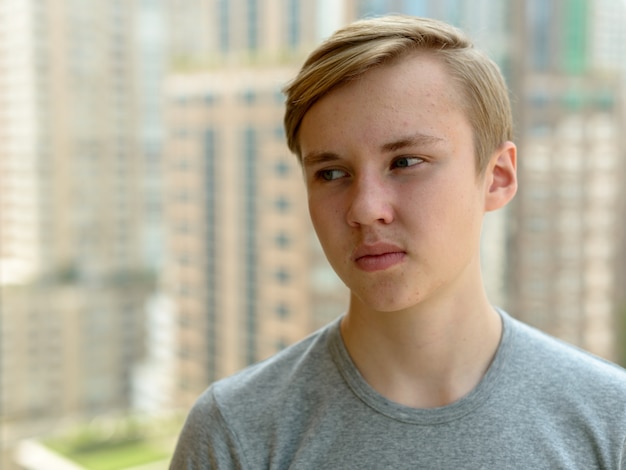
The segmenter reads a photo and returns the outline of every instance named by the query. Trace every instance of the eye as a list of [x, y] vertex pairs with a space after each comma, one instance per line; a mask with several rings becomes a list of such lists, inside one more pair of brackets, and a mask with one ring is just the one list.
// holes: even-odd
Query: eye
[[392, 168], [405, 168], [413, 166], [421, 163], [425, 160], [419, 157], [399, 157], [392, 162]]
[[326, 169], [318, 171], [316, 175], [318, 179], [326, 181], [332, 181], [346, 176], [346, 172], [342, 170], [336, 169]]

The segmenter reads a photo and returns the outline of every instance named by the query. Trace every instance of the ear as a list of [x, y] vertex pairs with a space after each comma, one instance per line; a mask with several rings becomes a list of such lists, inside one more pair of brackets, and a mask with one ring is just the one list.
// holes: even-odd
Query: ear
[[517, 181], [516, 164], [517, 150], [514, 143], [507, 141], [493, 154], [485, 171], [484, 179], [485, 197], [485, 211], [493, 211], [504, 207], [514, 196], [517, 190]]

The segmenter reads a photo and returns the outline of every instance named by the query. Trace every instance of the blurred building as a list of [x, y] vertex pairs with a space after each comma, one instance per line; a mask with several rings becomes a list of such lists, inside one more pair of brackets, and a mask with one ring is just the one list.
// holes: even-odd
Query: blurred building
[[[273, 354], [307, 335], [346, 308], [345, 290], [324, 259], [309, 222], [302, 178], [297, 160], [286, 148], [283, 126], [284, 98], [280, 89], [296, 72], [298, 64], [317, 41], [323, 28], [315, 18], [336, 22], [342, 12], [329, 2], [287, 1], [204, 1], [196, 8], [183, 8], [187, 1], [171, 0], [168, 30], [173, 72], [167, 79], [165, 90], [166, 136], [164, 151], [164, 208], [167, 243], [162, 285], [176, 312], [174, 382], [170, 396], [172, 405], [188, 407], [211, 382]], [[332, 14], [320, 18], [321, 11]]]
[[279, 87], [292, 75], [292, 68], [239, 68], [192, 76], [171, 77], [167, 85], [169, 135], [166, 151], [166, 214], [169, 230], [164, 284], [177, 305], [178, 358], [176, 372], [182, 403], [188, 404], [212, 381], [272, 354], [305, 335], [315, 327], [311, 316], [308, 256], [309, 227], [306, 222], [306, 207], [300, 173], [295, 158], [286, 152], [282, 127], [282, 95]]
[[588, 18], [589, 29], [588, 58], [595, 70], [613, 73], [617, 70], [621, 75], [621, 81], [626, 84], [626, 48], [626, 5], [625, 1], [603, 0], [595, 0], [589, 3]]
[[[3, 444], [53, 425], [64, 415], [89, 415], [130, 406], [151, 410], [189, 405], [210, 382], [274, 353], [338, 315], [346, 305], [346, 291], [328, 266], [309, 224], [300, 168], [286, 148], [282, 128], [283, 98], [279, 91], [315, 45], [339, 26], [359, 17], [396, 12], [440, 18], [462, 27], [501, 64], [511, 86], [518, 127], [520, 191], [511, 210], [488, 215], [483, 241], [484, 273], [492, 298], [516, 315], [548, 331], [610, 358], [615, 354], [614, 318], [626, 277], [624, 257], [624, 148], [624, 104], [617, 91], [625, 79], [624, 2], [605, 0], [507, 0], [312, 0], [5, 0], [0, 3], [0, 315], [1, 366], [0, 415]], [[143, 305], [153, 282], [145, 270], [158, 271], [160, 292]]]
[[141, 170], [137, 156], [137, 120], [134, 71], [132, 15], [125, 2], [41, 2], [27, 0], [2, 2], [2, 83], [0, 87], [4, 127], [1, 141], [3, 186], [2, 241], [3, 283], [22, 283], [48, 276], [55, 276], [61, 271], [74, 271], [82, 278], [96, 279], [113, 273], [134, 270], [138, 266], [137, 233], [139, 202], [135, 185]]
[[[508, 306], [513, 314], [549, 332], [605, 357], [616, 359], [616, 317], [623, 288], [618, 283], [624, 269], [623, 215], [626, 196], [623, 183], [626, 174], [623, 87], [619, 67], [609, 67], [597, 50], [602, 44], [623, 47], [623, 34], [615, 25], [626, 23], [623, 2], [619, 12], [614, 10], [601, 21], [596, 2], [577, 0], [568, 2], [525, 1], [517, 3], [513, 15], [516, 46], [512, 51], [511, 81], [516, 101], [520, 188], [509, 225], [510, 231], [508, 274]], [[619, 34], [607, 41], [604, 35], [612, 30]]]
[[165, 0], [169, 48], [174, 65], [179, 69], [192, 69], [199, 66], [229, 64], [234, 65], [252, 61], [266, 64], [282, 60], [286, 61], [294, 57], [294, 52], [307, 51], [316, 42], [322, 24], [326, 22], [337, 23], [335, 16], [342, 15], [341, 7], [329, 8], [332, 3], [342, 4], [342, 1], [318, 0], [309, 1], [299, 0]]
[[169, 55], [166, 0], [133, 0], [132, 4], [136, 7], [134, 11], [134, 26], [136, 40], [135, 59], [135, 70], [138, 130], [137, 138], [141, 171], [140, 183], [141, 217], [140, 221], [141, 255], [143, 264], [149, 269], [156, 273], [162, 268], [164, 257], [164, 249], [163, 186], [163, 144], [165, 132], [163, 118], [163, 83], [169, 64]]
[[17, 438], [48, 432], [65, 422], [94, 416], [112, 411], [127, 410], [130, 404], [132, 363], [142, 354], [141, 323], [136, 312], [142, 310], [145, 287], [138, 283], [81, 288], [71, 283], [42, 285], [4, 286], [2, 296], [2, 336], [0, 360], [2, 393], [0, 399], [3, 436], [11, 445]]
[[123, 0], [77, 1], [6, 0], [0, 3], [0, 233], [0, 262], [2, 370], [0, 419], [7, 436], [20, 429], [36, 430], [36, 423], [65, 416], [86, 416], [129, 407], [132, 364], [142, 354], [143, 302], [151, 280], [144, 274], [140, 246], [141, 197], [139, 190], [142, 170], [137, 136], [138, 122], [136, 91], [134, 8]]

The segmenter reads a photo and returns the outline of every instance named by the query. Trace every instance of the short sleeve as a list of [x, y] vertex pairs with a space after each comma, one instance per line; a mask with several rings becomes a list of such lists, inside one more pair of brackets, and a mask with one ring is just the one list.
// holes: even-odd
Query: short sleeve
[[179, 437], [170, 466], [170, 470], [213, 470], [240, 469], [246, 467], [243, 461], [243, 457], [235, 435], [229, 429], [222, 415], [212, 389], [210, 387], [198, 400], [191, 409]]

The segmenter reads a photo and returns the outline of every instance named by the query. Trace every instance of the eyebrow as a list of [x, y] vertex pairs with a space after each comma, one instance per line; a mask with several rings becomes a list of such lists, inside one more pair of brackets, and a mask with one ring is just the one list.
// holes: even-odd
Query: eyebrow
[[312, 166], [323, 163], [335, 161], [339, 159], [338, 155], [332, 152], [321, 151], [323, 152], [312, 152], [307, 154], [303, 156], [302, 160], [302, 164], [304, 167], [308, 166]]
[[[422, 133], [417, 133], [391, 141], [380, 146], [381, 151], [388, 153], [402, 149], [422, 145], [426, 145], [439, 143], [445, 141], [442, 138]], [[326, 151], [321, 151], [319, 152], [312, 152], [303, 156], [302, 161], [302, 166], [315, 166], [315, 165], [339, 160], [339, 156], [335, 153]]]
[[431, 135], [420, 133], [416, 133], [409, 136], [405, 137], [386, 143], [381, 146], [381, 150], [384, 152], [391, 152], [410, 147], [422, 145], [436, 144], [437, 143], [443, 142], [444, 139]]

